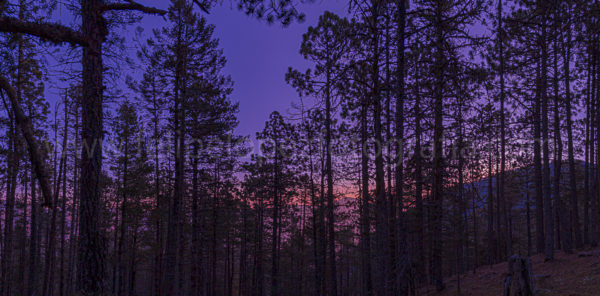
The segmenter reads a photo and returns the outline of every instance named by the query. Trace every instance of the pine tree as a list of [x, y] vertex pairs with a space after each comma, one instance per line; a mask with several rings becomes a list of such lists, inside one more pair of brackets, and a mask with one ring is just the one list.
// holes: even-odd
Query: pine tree
[[265, 141], [261, 148], [263, 151], [267, 165], [271, 166], [271, 172], [268, 177], [269, 193], [272, 204], [271, 213], [272, 226], [271, 233], [271, 295], [281, 295], [281, 281], [279, 272], [280, 262], [280, 254], [282, 231], [282, 213], [285, 208], [294, 187], [295, 180], [291, 165], [293, 160], [290, 143], [293, 139], [294, 135], [293, 127], [288, 124], [278, 112], [273, 112], [265, 125], [263, 131], [257, 134], [257, 139]]
[[335, 110], [331, 107], [340, 96], [346, 86], [348, 66], [345, 62], [354, 45], [351, 38], [347, 38], [353, 34], [350, 22], [326, 11], [320, 18], [317, 27], [309, 27], [308, 32], [303, 35], [303, 41], [301, 45], [300, 54], [315, 64], [315, 70], [308, 69], [305, 73], [289, 69], [285, 79], [298, 89], [300, 95], [309, 96], [314, 95], [325, 102], [325, 136], [325, 171], [327, 182], [327, 214], [329, 269], [329, 295], [337, 295], [335, 229], [333, 180], [332, 155], [332, 128], [332, 123]]

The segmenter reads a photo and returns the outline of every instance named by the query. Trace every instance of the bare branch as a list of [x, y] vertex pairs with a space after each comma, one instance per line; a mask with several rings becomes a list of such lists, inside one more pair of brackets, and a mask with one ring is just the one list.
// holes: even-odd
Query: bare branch
[[152, 7], [148, 7], [136, 2], [127, 0], [128, 3], [110, 3], [102, 5], [100, 9], [104, 12], [109, 11], [132, 11], [132, 10], [150, 14], [155, 14], [162, 15], [166, 14], [167, 11]]
[[209, 14], [209, 12], [208, 8], [205, 3], [203, 3], [198, 0], [194, 0], [194, 3], [197, 4], [198, 7], [207, 14]]
[[45, 164], [42, 160], [41, 152], [39, 150], [40, 146], [34, 136], [33, 127], [31, 120], [24, 113], [17, 99], [17, 95], [15, 90], [4, 76], [0, 76], [0, 89], [3, 89], [7, 94], [15, 115], [16, 123], [20, 128], [27, 143], [29, 152], [30, 160], [37, 176], [41, 189], [44, 200], [44, 206], [50, 206], [52, 202], [51, 191], [45, 166]]
[[86, 46], [87, 42], [80, 33], [70, 28], [60, 24], [40, 22], [32, 22], [22, 21], [16, 18], [3, 16], [5, 17], [0, 17], [0, 32], [15, 33], [20, 33], [27, 34], [38, 37], [43, 40], [57, 44], [68, 43], [75, 45], [79, 45]]

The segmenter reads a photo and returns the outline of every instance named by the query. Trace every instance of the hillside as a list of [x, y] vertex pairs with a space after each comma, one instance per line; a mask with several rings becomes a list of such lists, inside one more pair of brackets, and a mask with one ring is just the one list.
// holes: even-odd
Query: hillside
[[[591, 251], [592, 256], [581, 257], [578, 252], [569, 255], [557, 250], [555, 254], [555, 261], [545, 263], [543, 255], [539, 254], [532, 257], [533, 273], [536, 279], [536, 285], [538, 289], [538, 296], [569, 296], [600, 295], [600, 250]], [[457, 284], [456, 277], [446, 279], [446, 289], [441, 293], [436, 293], [433, 286], [428, 287], [420, 291], [419, 295], [479, 295], [483, 296], [498, 295], [503, 295], [503, 284], [508, 268], [507, 262], [494, 265], [480, 267], [474, 275], [471, 271], [461, 277], [461, 294], [457, 293]]]

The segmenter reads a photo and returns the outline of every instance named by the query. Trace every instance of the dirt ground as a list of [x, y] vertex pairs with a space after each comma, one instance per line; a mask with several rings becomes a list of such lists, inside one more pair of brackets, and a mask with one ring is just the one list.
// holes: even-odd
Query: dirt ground
[[[577, 251], [572, 254], [566, 254], [560, 251], [555, 251], [555, 260], [551, 262], [544, 262], [544, 256], [540, 254], [532, 257], [533, 271], [536, 286], [538, 290], [538, 296], [569, 296], [600, 295], [600, 250]], [[457, 292], [457, 281], [455, 277], [445, 279], [446, 289], [440, 293], [435, 292], [434, 286], [421, 289], [419, 295], [477, 295], [486, 296], [503, 295], [503, 283], [508, 271], [508, 266], [506, 262], [490, 266], [481, 266], [474, 275], [472, 271], [461, 277], [461, 291]], [[588, 256], [580, 256], [580, 252], [586, 252]]]

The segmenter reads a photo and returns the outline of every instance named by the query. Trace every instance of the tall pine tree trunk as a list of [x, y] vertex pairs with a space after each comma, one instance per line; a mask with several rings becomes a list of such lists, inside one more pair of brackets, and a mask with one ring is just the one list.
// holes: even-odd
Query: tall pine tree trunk
[[77, 269], [76, 260], [78, 239], [77, 241], [78, 233], [78, 209], [77, 205], [79, 198], [79, 180], [80, 167], [79, 147], [80, 143], [79, 139], [80, 133], [80, 125], [79, 100], [75, 100], [75, 138], [73, 158], [74, 158], [73, 175], [73, 197], [71, 207], [71, 217], [70, 215], [71, 224], [69, 228], [69, 262], [68, 289], [68, 294], [71, 295], [75, 293], [76, 283], [76, 276], [75, 274]]
[[545, 16], [547, 16], [546, 9], [544, 1], [538, 0], [538, 8], [540, 12], [541, 19], [540, 24], [541, 34], [540, 38], [541, 52], [541, 79], [540, 83], [541, 111], [541, 117], [542, 125], [541, 129], [542, 135], [543, 165], [543, 172], [542, 177], [544, 204], [544, 221], [545, 237], [544, 252], [546, 261], [550, 261], [554, 259], [554, 250], [553, 246], [554, 234], [554, 224], [552, 207], [551, 190], [549, 151], [549, 146], [548, 107], [547, 82], [547, 47], [546, 21]]
[[29, 264], [27, 284], [27, 295], [36, 295], [38, 292], [38, 274], [35, 270], [38, 268], [39, 252], [38, 254], [39, 246], [38, 236], [39, 226], [38, 218], [39, 212], [38, 203], [36, 193], [36, 179], [33, 177], [35, 173], [33, 171], [31, 174], [32, 177], [30, 181], [31, 183], [31, 213], [30, 230], [29, 253]]
[[[7, 163], [7, 182], [6, 199], [4, 221], [4, 242], [2, 248], [0, 267], [0, 295], [11, 295], [11, 293], [13, 283], [10, 274], [12, 274], [13, 226], [15, 201], [17, 181], [17, 176], [19, 169], [19, 159], [20, 134], [16, 125], [15, 118], [16, 113], [13, 105], [13, 110], [6, 110], [9, 114], [8, 144]], [[17, 59], [16, 88], [17, 104], [21, 104], [22, 100], [23, 71], [24, 59], [23, 37], [20, 33], [16, 34], [17, 44]], [[24, 20], [23, 2], [19, 1], [19, 20]]]
[[[488, 264], [490, 265], [495, 263], [497, 258], [496, 247], [495, 248], [496, 240], [494, 228], [494, 209], [493, 205], [494, 203], [494, 199], [492, 177], [493, 168], [492, 163], [492, 147], [491, 142], [488, 145], [488, 173], [487, 184], [488, 182], [487, 191], [488, 193], [486, 197], [488, 200], [487, 204], [488, 206], [488, 221], [487, 230], [488, 248], [487, 252], [488, 258]], [[491, 133], [491, 127], [489, 127]], [[491, 136], [489, 139], [491, 140]]]
[[536, 253], [542, 253], [544, 249], [544, 242], [545, 238], [544, 231], [544, 214], [543, 205], [544, 203], [542, 183], [542, 173], [541, 150], [541, 80], [541, 59], [538, 59], [538, 63], [536, 71], [536, 91], [533, 116], [533, 126], [534, 135], [533, 139], [534, 159], [534, 172], [535, 194], [536, 224]]
[[[180, 214], [181, 210], [181, 204], [184, 193], [184, 161], [185, 149], [184, 140], [185, 136], [184, 121], [184, 99], [183, 82], [185, 74], [184, 71], [183, 28], [183, 19], [179, 19], [177, 26], [177, 38], [175, 46], [175, 63], [173, 92], [174, 98], [174, 106], [173, 113], [175, 170], [174, 191], [172, 199], [169, 206], [169, 212], [167, 226], [167, 238], [165, 272], [165, 278], [162, 283], [163, 287], [160, 294], [164, 295], [168, 294], [176, 296], [180, 296], [178, 289], [179, 260], [180, 242], [180, 238], [181, 234], [179, 233], [181, 220]], [[183, 8], [181, 5], [176, 8], [181, 17]]]
[[[203, 267], [201, 260], [202, 256], [202, 246], [200, 240], [200, 233], [202, 230], [200, 229], [199, 200], [199, 179], [198, 175], [199, 173], [198, 169], [199, 161], [199, 144], [197, 140], [193, 142], [192, 165], [192, 237], [191, 256], [192, 260], [190, 277], [191, 287], [191, 296], [199, 296], [201, 287], [200, 283], [201, 279], [201, 271]], [[245, 276], [240, 273], [240, 277]]]
[[82, 63], [82, 138], [83, 144], [81, 159], [79, 222], [78, 274], [78, 292], [85, 295], [102, 295], [105, 288], [104, 251], [104, 236], [99, 225], [100, 215], [102, 207], [101, 202], [102, 145], [103, 131], [103, 79], [102, 44], [108, 34], [105, 20], [100, 7], [104, 1], [100, 0], [87, 0], [82, 2], [82, 34], [89, 44], [83, 48]]
[[[13, 265], [12, 260], [13, 242], [14, 212], [17, 181], [17, 176], [19, 169], [19, 148], [20, 144], [18, 128], [15, 121], [16, 113], [13, 105], [13, 110], [6, 110], [9, 114], [9, 127], [7, 133], [8, 146], [7, 161], [7, 180], [5, 197], [6, 197], [4, 220], [4, 238], [1, 255], [0, 266], [0, 295], [5, 296], [12, 295], [12, 281], [11, 277]], [[16, 90], [17, 104], [21, 104], [22, 100], [23, 69], [23, 42], [21, 34], [16, 34], [17, 40], [17, 59]], [[23, 19], [23, 6], [20, 2], [19, 9], [19, 19]]]
[[65, 146], [63, 146], [63, 156], [65, 159], [65, 168], [63, 169], [62, 184], [61, 212], [60, 221], [61, 221], [60, 230], [60, 264], [59, 287], [59, 295], [61, 296], [65, 295], [65, 244], [66, 236], [65, 238], [66, 218], [66, 207], [67, 175], [67, 169], [68, 165], [66, 139], [68, 136], [68, 104], [67, 97], [65, 97], [64, 108], [65, 115], [64, 132], [64, 139]]
[[280, 295], [279, 278], [279, 243], [278, 245], [280, 224], [279, 215], [280, 210], [279, 177], [279, 151], [280, 147], [279, 142], [278, 135], [274, 135], [275, 140], [273, 186], [272, 190], [273, 206], [272, 222], [273, 220], [272, 230], [271, 253], [272, 251], [271, 266], [271, 295], [276, 296]]
[[419, 284], [425, 282], [422, 278], [426, 277], [425, 270], [426, 263], [424, 237], [424, 227], [425, 223], [424, 216], [424, 208], [422, 195], [423, 193], [423, 175], [422, 171], [423, 165], [423, 152], [421, 143], [422, 131], [421, 125], [422, 117], [423, 116], [420, 108], [421, 104], [420, 83], [420, 59], [416, 61], [415, 78], [415, 104], [414, 108], [415, 134], [415, 149], [414, 153], [415, 163], [414, 175], [415, 181], [415, 200], [416, 220], [414, 224], [416, 234], [415, 259], [417, 280]]
[[8, 169], [6, 191], [6, 200], [4, 218], [4, 239], [2, 249], [2, 257], [0, 262], [1, 268], [1, 273], [0, 294], [3, 296], [8, 296], [12, 294], [12, 281], [11, 277], [13, 265], [12, 261], [13, 241], [14, 211], [18, 169], [19, 165], [17, 132], [13, 120], [12, 114], [8, 117], [10, 118], [8, 134], [8, 139], [9, 143], [8, 150]]
[[583, 243], [587, 245], [590, 241], [589, 231], [590, 223], [589, 212], [590, 214], [590, 196], [593, 191], [590, 187], [592, 186], [591, 181], [591, 165], [593, 156], [591, 152], [593, 145], [591, 140], [593, 132], [592, 131], [593, 119], [592, 105], [593, 89], [594, 85], [593, 72], [594, 66], [596, 59], [590, 46], [587, 53], [588, 72], [587, 79], [587, 90], [585, 106], [586, 115], [585, 118], [585, 181], [584, 185], [585, 195], [583, 203]]
[[433, 242], [432, 247], [432, 279], [436, 287], [437, 292], [443, 290], [445, 286], [443, 281], [442, 262], [442, 253], [443, 249], [442, 234], [442, 217], [444, 169], [443, 164], [443, 144], [444, 128], [443, 124], [444, 66], [444, 37], [443, 30], [444, 28], [442, 8], [442, 2], [437, 2], [435, 8], [435, 64], [435, 74], [434, 99], [433, 109], [434, 121], [433, 154], [433, 174], [432, 195], [433, 211], [432, 219], [433, 229], [432, 238]]
[[599, 222], [598, 220], [599, 216], [598, 209], [599, 211], [600, 187], [600, 62], [597, 57], [600, 52], [600, 47], [598, 46], [599, 36], [597, 32], [593, 35], [594, 50], [594, 54], [597, 58], [594, 70], [595, 76], [594, 98], [593, 101], [594, 106], [592, 110], [594, 114], [593, 118], [596, 120], [593, 122], [595, 134], [595, 142], [592, 139], [592, 146], [595, 144], [596, 155], [595, 162], [591, 158], [590, 162], [593, 164], [596, 171], [594, 175], [594, 192], [591, 197], [591, 205], [590, 209], [591, 213], [590, 218], [590, 245], [595, 248], [598, 244], [599, 236]]
[[155, 237], [156, 239], [153, 272], [153, 295], [157, 295], [160, 291], [162, 275], [162, 256], [164, 248], [163, 247], [163, 212], [161, 200], [160, 189], [161, 186], [160, 181], [159, 144], [159, 124], [160, 120], [159, 115], [159, 109], [156, 86], [156, 80], [153, 76], [152, 85], [153, 119], [152, 117], [153, 125], [154, 153], [154, 184], [155, 204], [156, 206], [155, 211], [157, 211], [155, 226]]
[[380, 4], [378, 0], [375, 0], [371, 2], [370, 22], [369, 27], [371, 31], [371, 48], [372, 52], [371, 63], [371, 77], [372, 81], [370, 99], [374, 109], [373, 115], [374, 125], [375, 155], [375, 203], [376, 207], [375, 214], [375, 244], [376, 248], [375, 257], [375, 289], [376, 295], [384, 295], [390, 293], [389, 286], [386, 279], [391, 270], [388, 265], [389, 261], [388, 238], [389, 233], [387, 212], [388, 208], [385, 187], [385, 176], [384, 171], [383, 148], [382, 125], [381, 123], [382, 111], [379, 80], [379, 59], [380, 55], [379, 40], [379, 20]]
[[502, 4], [502, 0], [498, 0], [498, 28], [497, 32], [498, 36], [499, 66], [500, 84], [500, 131], [501, 137], [500, 159], [501, 163], [499, 181], [499, 191], [498, 200], [502, 201], [505, 225], [506, 254], [511, 257], [512, 253], [512, 241], [510, 229], [508, 221], [509, 221], [510, 209], [507, 209], [509, 203], [506, 198], [505, 193], [505, 178], [506, 156], [506, 150], [505, 111], [505, 98], [504, 57], [502, 11], [503, 8]]
[[[46, 260], [44, 272], [43, 295], [54, 295], [55, 283], [54, 279], [55, 273], [56, 247], [57, 210], [58, 197], [59, 195], [62, 178], [67, 175], [63, 173], [66, 169], [66, 154], [68, 123], [67, 113], [65, 113], [65, 121], [61, 155], [58, 174], [56, 175], [54, 187], [54, 192], [50, 210], [51, 214], [50, 223], [48, 231], [48, 242], [46, 246]], [[66, 98], [65, 103], [66, 105]]]
[[116, 262], [118, 266], [117, 273], [117, 284], [115, 296], [120, 295], [124, 295], [126, 292], [126, 265], [127, 261], [125, 257], [128, 251], [127, 249], [128, 243], [128, 232], [127, 234], [129, 220], [130, 214], [129, 216], [128, 185], [128, 180], [127, 178], [129, 173], [128, 164], [130, 156], [129, 153], [129, 133], [124, 133], [123, 153], [123, 159], [121, 181], [121, 193], [122, 197], [120, 213], [120, 222], [117, 255]]
[[326, 72], [325, 99], [326, 107], [325, 113], [326, 117], [325, 121], [326, 135], [326, 164], [327, 186], [327, 209], [328, 231], [329, 274], [330, 278], [329, 277], [330, 296], [337, 296], [336, 263], [335, 236], [334, 200], [333, 185], [333, 179], [331, 149], [331, 139], [332, 135], [331, 128], [331, 74], [328, 68]]
[[[313, 257], [315, 269], [314, 274], [314, 290], [315, 296], [323, 295], [324, 291], [323, 288], [322, 269], [321, 262], [319, 258], [319, 248], [320, 242], [318, 229], [321, 227], [318, 225], [319, 219], [317, 218], [318, 214], [316, 192], [316, 188], [314, 180], [314, 171], [313, 154], [314, 156], [313, 143], [314, 133], [309, 124], [306, 124], [306, 131], [308, 140], [309, 166], [309, 187], [311, 199], [311, 208], [312, 216], [311, 214], [312, 229]], [[305, 116], [303, 112], [301, 116]]]
[[474, 252], [473, 267], [473, 273], [475, 273], [477, 268], [479, 265], [479, 251], [478, 244], [479, 246], [478, 233], [478, 227], [476, 211], [477, 207], [476, 206], [476, 202], [475, 198], [476, 196], [475, 192], [477, 191], [473, 185], [471, 185], [472, 205], [473, 232], [473, 243], [474, 247], [473, 254]]
[[403, 164], [404, 150], [404, 102], [405, 96], [404, 89], [405, 59], [404, 55], [405, 47], [405, 22], [406, 2], [402, 0], [397, 1], [398, 9], [396, 17], [397, 27], [397, 65], [396, 74], [397, 84], [395, 125], [396, 131], [395, 141], [396, 145], [395, 172], [395, 198], [397, 205], [392, 204], [393, 211], [397, 212], [397, 225], [391, 226], [397, 228], [396, 259], [397, 260], [395, 268], [396, 276], [396, 295], [408, 295], [409, 279], [408, 274], [410, 265], [408, 237], [404, 211], [403, 186], [404, 178]]
[[[565, 98], [565, 102], [567, 121], [567, 129], [568, 143], [567, 143], [569, 167], [569, 174], [570, 194], [573, 232], [573, 236], [575, 240], [575, 247], [579, 249], [583, 246], [579, 214], [579, 208], [577, 188], [577, 174], [574, 155], [573, 132], [573, 125], [571, 99], [570, 79], [570, 63], [571, 55], [570, 51], [571, 45], [571, 26], [570, 22], [567, 22], [566, 31], [566, 39], [564, 42], [564, 68], [565, 90], [566, 94]], [[568, 8], [568, 12], [572, 11]]]
[[361, 264], [362, 294], [368, 296], [373, 295], [373, 289], [372, 285], [373, 281], [372, 276], [371, 253], [371, 226], [370, 217], [371, 213], [370, 209], [369, 176], [369, 167], [368, 163], [369, 159], [368, 134], [368, 98], [364, 96], [361, 100], [360, 119], [360, 134], [361, 139], [360, 143], [361, 165], [361, 207], [360, 212], [361, 242]]
[[554, 44], [554, 74], [553, 78], [554, 90], [554, 139], [557, 148], [555, 152], [554, 169], [554, 198], [560, 222], [558, 226], [562, 244], [562, 249], [567, 253], [571, 253], [572, 251], [570, 232], [570, 221], [565, 208], [563, 199], [560, 193], [560, 188], [562, 161], [563, 146], [560, 123], [560, 108], [559, 85], [559, 75], [558, 58], [559, 46], [558, 38], [559, 22], [558, 1], [555, 1], [554, 14], [554, 33], [555, 37]]

